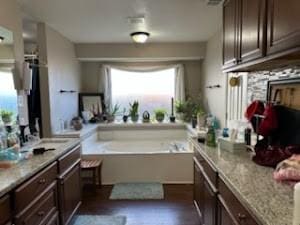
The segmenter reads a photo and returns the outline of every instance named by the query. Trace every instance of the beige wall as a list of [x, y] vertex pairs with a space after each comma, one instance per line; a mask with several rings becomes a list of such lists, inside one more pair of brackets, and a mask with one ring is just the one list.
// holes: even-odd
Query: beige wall
[[[221, 126], [224, 127], [226, 120], [226, 75], [222, 73], [222, 36], [221, 31], [216, 33], [213, 37], [211, 37], [207, 43], [206, 54], [204, 61], [203, 59], [202, 68], [201, 85], [202, 87], [203, 99], [206, 110], [216, 116], [220, 122]], [[210, 89], [205, 88], [210, 85], [215, 85], [220, 84], [222, 88]]]
[[77, 57], [81, 60], [87, 60], [108, 61], [123, 60], [121, 61], [129, 60], [133, 61], [144, 60], [154, 60], [161, 61], [167, 59], [171, 60], [188, 59], [202, 59], [205, 54], [205, 43], [201, 42], [197, 42], [195, 43], [160, 43], [136, 44], [76, 44], [76, 53]]
[[[184, 65], [185, 71], [186, 94], [195, 97], [200, 94], [200, 80], [201, 64], [201, 60], [193, 60], [195, 61], [167, 62], [158, 62], [152, 63], [148, 62], [140, 63], [117, 63], [118, 65], [122, 64], [129, 65], [138, 65], [142, 66], [153, 65], [164, 65], [181, 63]], [[98, 91], [102, 92], [104, 91], [98, 88], [102, 88], [101, 87], [99, 79], [101, 71], [101, 62], [81, 62], [82, 76], [82, 91], [85, 92], [98, 92]], [[113, 64], [112, 62], [108, 64]]]
[[[48, 26], [43, 24], [38, 24], [38, 40], [40, 48], [40, 60], [48, 63], [48, 68], [43, 68], [41, 71], [41, 79], [42, 109], [44, 132], [45, 136], [50, 136], [54, 133], [59, 131], [60, 124], [60, 120], [69, 121], [78, 114], [78, 92], [80, 92], [81, 82], [80, 77], [80, 64], [76, 57], [75, 52], [74, 44], [57, 32]], [[62, 90], [75, 90], [77, 93], [66, 93], [62, 94], [58, 91]]]

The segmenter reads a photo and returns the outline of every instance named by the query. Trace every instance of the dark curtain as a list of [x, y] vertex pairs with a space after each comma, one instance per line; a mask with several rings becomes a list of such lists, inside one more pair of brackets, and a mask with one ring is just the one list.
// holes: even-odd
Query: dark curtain
[[42, 137], [43, 136], [42, 131], [42, 123], [41, 106], [40, 93], [39, 70], [38, 63], [39, 65], [38, 59], [34, 59], [29, 62], [32, 63], [32, 90], [30, 91], [30, 95], [28, 95], [28, 100], [29, 120], [29, 126], [31, 133], [37, 132], [36, 131], [36, 126], [35, 128], [36, 120], [37, 118], [39, 122], [40, 132], [40, 136]]

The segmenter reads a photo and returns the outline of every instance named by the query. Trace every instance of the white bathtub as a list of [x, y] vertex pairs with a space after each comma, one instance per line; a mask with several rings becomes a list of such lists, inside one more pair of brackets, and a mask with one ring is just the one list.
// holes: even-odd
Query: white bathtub
[[82, 143], [82, 154], [84, 159], [103, 159], [102, 176], [102, 180], [103, 184], [112, 184], [120, 182], [151, 182], [174, 183], [193, 183], [193, 151], [189, 148], [187, 130], [181, 126], [177, 127], [158, 129], [159, 128], [151, 129], [151, 127], [135, 129], [134, 127], [118, 129], [100, 130]]

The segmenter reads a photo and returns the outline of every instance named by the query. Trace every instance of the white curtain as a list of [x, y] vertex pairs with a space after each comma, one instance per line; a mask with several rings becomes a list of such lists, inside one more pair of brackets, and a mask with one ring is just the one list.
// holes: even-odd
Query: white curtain
[[110, 106], [112, 102], [111, 81], [111, 69], [116, 69], [131, 72], [153, 72], [170, 69], [174, 68], [175, 70], [175, 97], [174, 95], [175, 101], [184, 101], [185, 99], [185, 85], [184, 70], [184, 66], [181, 64], [176, 64], [174, 65], [150, 66], [134, 66], [112, 65], [102, 65], [102, 67], [99, 82], [100, 80], [99, 88], [100, 86], [100, 90], [104, 92], [105, 97], [105, 101], [108, 106]]

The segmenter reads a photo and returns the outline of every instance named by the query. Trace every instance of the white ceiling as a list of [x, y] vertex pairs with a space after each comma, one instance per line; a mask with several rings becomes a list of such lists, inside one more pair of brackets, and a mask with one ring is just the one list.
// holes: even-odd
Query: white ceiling
[[[127, 18], [139, 15], [144, 15], [146, 23], [141, 29], [151, 33], [150, 42], [188, 42], [207, 41], [221, 26], [221, 6], [207, 6], [204, 0], [18, 0], [24, 13], [33, 17], [37, 21], [44, 22], [61, 33], [75, 43], [112, 43], [117, 42], [122, 43], [131, 42], [129, 35], [131, 32], [136, 31], [134, 27], [128, 23]], [[24, 29], [25, 36], [32, 36], [33, 28], [25, 20]]]

